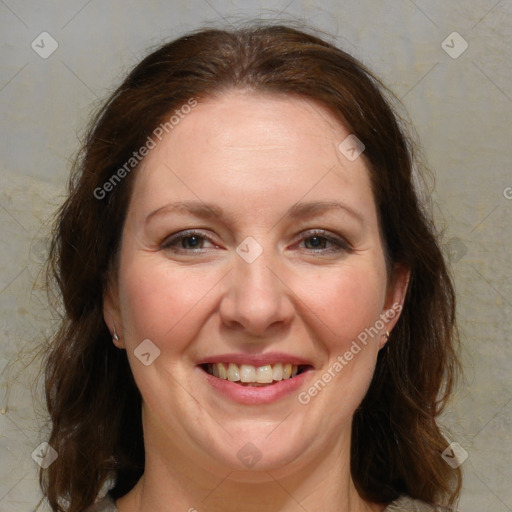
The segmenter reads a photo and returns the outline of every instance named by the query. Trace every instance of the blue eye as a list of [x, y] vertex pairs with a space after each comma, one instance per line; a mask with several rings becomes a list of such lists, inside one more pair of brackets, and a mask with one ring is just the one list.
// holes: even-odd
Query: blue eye
[[317, 232], [313, 232], [302, 238], [301, 241], [305, 243], [306, 249], [311, 249], [312, 252], [332, 252], [345, 251], [350, 252], [350, 245], [342, 239], [331, 236], [326, 236]]
[[311, 248], [316, 250], [319, 249], [325, 249], [325, 247], [326, 243], [330, 243], [330, 242], [326, 237], [316, 236], [317, 235], [310, 237], [303, 239], [305, 240], [307, 246], [307, 241], [310, 241]]
[[[204, 242], [203, 238], [196, 235], [190, 235], [192, 236], [181, 237], [181, 248], [185, 249], [190, 248], [193, 249], [202, 248], [202, 242]], [[187, 246], [187, 240], [190, 244], [189, 248]]]
[[191, 252], [203, 249], [205, 241], [212, 241], [200, 233], [195, 231], [184, 231], [186, 232], [179, 233], [166, 240], [162, 245], [162, 249], [170, 249], [178, 252], [180, 251]]
[[[177, 253], [190, 253], [199, 252], [203, 250], [218, 247], [211, 239], [200, 232], [193, 230], [188, 230], [171, 236], [164, 241], [161, 246], [162, 249]], [[309, 232], [299, 240], [299, 244], [305, 244], [299, 249], [306, 249], [308, 253], [319, 254], [332, 253], [344, 251], [345, 252], [351, 252], [351, 246], [344, 240], [335, 236], [327, 236], [323, 232]], [[204, 246], [209, 243], [211, 246]]]

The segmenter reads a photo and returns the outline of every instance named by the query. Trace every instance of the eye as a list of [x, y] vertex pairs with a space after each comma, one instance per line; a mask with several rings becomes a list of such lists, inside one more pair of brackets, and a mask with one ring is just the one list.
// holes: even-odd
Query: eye
[[[316, 235], [315, 236], [309, 237], [305, 239], [305, 244], [307, 248], [315, 249], [325, 249], [327, 244], [331, 242], [325, 237]], [[310, 247], [307, 247], [307, 243], [309, 240], [309, 243]]]
[[205, 247], [205, 243], [209, 242], [213, 244], [210, 239], [200, 232], [190, 230], [173, 235], [165, 240], [161, 246], [162, 249], [169, 250], [176, 252], [195, 252], [209, 247]]
[[[161, 245], [163, 250], [179, 253], [194, 253], [209, 249], [218, 247], [211, 239], [203, 233], [195, 230], [189, 230], [177, 233], [165, 239]], [[342, 238], [341, 238], [321, 230], [307, 232], [299, 241], [300, 248], [305, 249], [310, 253], [319, 254], [345, 252], [351, 252], [351, 245]]]
[[314, 252], [325, 253], [345, 251], [346, 252], [351, 252], [351, 246], [344, 240], [336, 236], [328, 234], [324, 231], [314, 231], [307, 233], [301, 238], [301, 244], [303, 241], [305, 249], [309, 249], [309, 252]]

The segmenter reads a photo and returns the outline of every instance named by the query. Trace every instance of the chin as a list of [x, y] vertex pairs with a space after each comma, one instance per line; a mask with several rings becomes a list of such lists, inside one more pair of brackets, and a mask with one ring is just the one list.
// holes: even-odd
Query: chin
[[241, 440], [233, 441], [228, 445], [214, 450], [209, 450], [208, 455], [214, 459], [210, 469], [214, 472], [225, 471], [232, 471], [228, 478], [233, 481], [251, 483], [262, 483], [271, 481], [277, 477], [281, 478], [293, 473], [307, 465], [305, 453], [308, 448], [303, 439], [300, 446], [293, 447], [284, 438], [277, 439], [272, 442], [266, 441], [263, 435], [260, 441]]

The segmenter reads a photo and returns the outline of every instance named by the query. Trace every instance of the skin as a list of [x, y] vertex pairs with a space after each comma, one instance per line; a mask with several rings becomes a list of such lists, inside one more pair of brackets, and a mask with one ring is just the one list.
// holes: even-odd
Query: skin
[[[370, 383], [379, 351], [399, 317], [398, 313], [307, 405], [299, 403], [296, 392], [267, 405], [238, 404], [213, 390], [196, 364], [199, 358], [224, 353], [284, 352], [309, 359], [314, 367], [300, 391], [306, 390], [344, 354], [363, 329], [374, 325], [382, 313], [403, 302], [409, 273], [397, 265], [396, 277], [390, 285], [367, 166], [362, 156], [351, 163], [337, 147], [351, 133], [323, 107], [306, 99], [277, 95], [269, 96], [236, 90], [199, 103], [147, 156], [138, 170], [124, 228], [117, 274], [105, 295], [104, 314], [108, 326], [116, 326], [119, 348], [126, 350], [135, 379], [142, 394], [146, 458], [146, 471], [136, 487], [117, 502], [120, 512], [181, 510], [217, 512], [246, 511], [289, 512], [382, 511], [385, 505], [365, 502], [355, 490], [349, 469], [351, 420]], [[149, 214], [172, 202], [190, 200], [215, 204], [225, 213], [205, 220], [184, 211], [161, 210], [146, 221]], [[298, 218], [286, 217], [287, 210], [298, 202], [340, 202], [358, 213], [359, 219], [340, 207]], [[246, 263], [235, 250], [248, 235], [254, 238], [264, 251], [254, 262]], [[151, 339], [161, 353], [149, 366], [142, 365], [133, 352], [144, 339]], [[261, 460], [249, 469], [238, 459], [237, 452], [249, 441], [261, 452]], [[197, 229], [204, 238], [183, 240], [164, 248], [170, 236], [188, 229]], [[341, 247], [323, 238], [313, 240], [314, 235], [339, 238]]]

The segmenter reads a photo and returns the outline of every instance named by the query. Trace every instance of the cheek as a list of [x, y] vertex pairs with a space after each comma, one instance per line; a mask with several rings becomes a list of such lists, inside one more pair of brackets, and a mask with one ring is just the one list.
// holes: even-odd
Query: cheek
[[208, 294], [219, 280], [216, 272], [198, 272], [190, 268], [170, 268], [166, 261], [158, 262], [144, 255], [140, 258], [125, 262], [121, 269], [120, 289], [121, 307], [123, 314], [123, 322], [126, 344], [133, 348], [144, 339], [149, 338], [164, 352], [178, 352], [193, 336], [199, 326], [198, 316], [204, 316], [208, 306]]
[[330, 334], [330, 345], [338, 350], [342, 350], [363, 331], [374, 324], [381, 314], [385, 296], [385, 271], [375, 262], [368, 265], [348, 265], [336, 271], [332, 270], [316, 276], [307, 283], [301, 283], [315, 292], [305, 296], [304, 301], [317, 316], [319, 320], [327, 327]]
[[321, 349], [325, 350], [325, 358], [321, 368], [299, 397], [299, 402], [304, 405], [311, 405], [316, 414], [320, 415], [325, 423], [337, 426], [349, 420], [367, 392], [373, 376], [379, 348], [380, 335], [369, 335], [370, 328], [375, 325], [382, 311], [385, 294], [385, 274], [376, 261], [373, 265], [346, 267], [339, 271], [316, 277], [316, 293], [309, 296], [307, 304], [316, 317], [313, 329], [318, 336]]
[[[187, 389], [191, 389], [192, 384], [187, 384], [190, 375], [183, 369], [187, 367], [187, 349], [203, 326], [208, 314], [208, 293], [215, 285], [216, 280], [204, 273], [200, 277], [190, 268], [173, 268], [171, 273], [165, 262], [158, 262], [143, 255], [137, 259], [127, 262], [120, 273], [120, 292], [124, 340], [133, 375], [144, 400], [153, 411], [161, 407], [162, 395], [176, 405], [183, 401], [182, 386], [174, 386], [175, 381], [182, 382]], [[143, 347], [142, 342], [149, 339], [156, 349], [151, 345], [144, 352], [138, 347]], [[141, 354], [150, 353], [149, 365], [145, 367]]]

